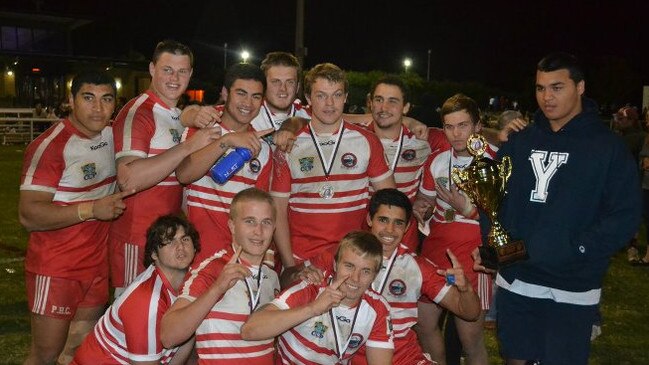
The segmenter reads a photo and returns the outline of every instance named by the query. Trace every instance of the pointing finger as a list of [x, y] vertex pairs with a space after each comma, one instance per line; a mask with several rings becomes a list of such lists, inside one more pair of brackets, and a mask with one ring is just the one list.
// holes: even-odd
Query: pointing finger
[[236, 263], [240, 256], [243, 249], [241, 245], [238, 249], [236, 249], [234, 254], [230, 260], [229, 259], [228, 264], [235, 263]]
[[460, 268], [462, 267], [457, 258], [452, 252], [450, 249], [447, 249], [447, 254], [450, 260], [451, 260], [452, 266], [454, 268]]
[[337, 275], [336, 280], [335, 280], [330, 284], [330, 288], [335, 289], [337, 290], [349, 277], [350, 275], [348, 274], [346, 275]]

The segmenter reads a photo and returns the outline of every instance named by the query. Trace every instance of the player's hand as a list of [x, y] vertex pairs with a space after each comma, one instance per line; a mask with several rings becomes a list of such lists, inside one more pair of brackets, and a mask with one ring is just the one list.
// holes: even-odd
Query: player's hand
[[417, 198], [413, 205], [413, 214], [417, 220], [421, 224], [425, 224], [430, 217], [432, 213], [433, 205], [426, 199], [421, 198]]
[[192, 127], [200, 128], [204, 128], [209, 126], [213, 126], [217, 124], [220, 124], [221, 120], [222, 111], [218, 111], [212, 106], [200, 106], [194, 118], [190, 122]]
[[109, 221], [115, 219], [121, 215], [126, 208], [126, 204], [123, 201], [124, 198], [135, 193], [135, 189], [130, 191], [118, 192], [94, 201], [93, 208], [93, 218], [104, 221]]
[[436, 270], [438, 274], [445, 277], [448, 285], [453, 285], [457, 288], [459, 292], [465, 292], [471, 289], [470, 285], [467, 280], [464, 273], [462, 266], [457, 259], [450, 249], [447, 249], [447, 254], [453, 267], [445, 270], [441, 269]]
[[298, 279], [306, 281], [312, 284], [316, 284], [321, 283], [324, 279], [323, 271], [311, 265], [309, 266], [305, 266], [298, 274]]
[[237, 281], [241, 280], [242, 282], [247, 277], [252, 275], [249, 269], [243, 265], [238, 263], [237, 261], [243, 249], [241, 246], [234, 254], [225, 266], [217, 278], [217, 279], [213, 285], [220, 289], [222, 293], [224, 293], [235, 285]]
[[190, 153], [197, 151], [222, 137], [221, 136], [222, 130], [218, 125], [213, 126], [196, 130], [196, 132], [183, 143], [187, 143], [190, 148]]
[[515, 132], [519, 132], [527, 127], [528, 123], [525, 119], [521, 118], [517, 118], [512, 120], [503, 127], [498, 133], [498, 139], [500, 142], [504, 142], [508, 141], [508, 137], [511, 133]]
[[437, 197], [441, 199], [452, 207], [456, 211], [461, 214], [469, 212], [473, 210], [470, 199], [460, 190], [458, 188], [455, 184], [451, 184], [450, 190], [442, 185], [436, 185]]
[[349, 275], [339, 276], [317, 296], [316, 300], [311, 304], [315, 312], [313, 316], [318, 315], [323, 313], [334, 307], [338, 307], [346, 295], [338, 288], [349, 278]]
[[261, 149], [261, 144], [262, 142], [260, 138], [271, 133], [275, 131], [272, 127], [268, 129], [259, 131], [235, 132], [229, 133], [223, 136], [219, 141], [219, 143], [222, 143], [231, 148], [239, 147], [242, 148], [246, 148], [250, 150], [253, 156], [257, 156]]
[[403, 122], [410, 131], [414, 134], [417, 139], [423, 140], [427, 140], [428, 138], [429, 129], [427, 125], [413, 118], [404, 116]]
[[291, 152], [292, 149], [296, 140], [296, 136], [293, 132], [285, 130], [277, 130], [274, 135], [273, 140], [276, 146], [282, 151], [287, 152]]
[[480, 252], [478, 247], [477, 247], [471, 252], [471, 256], [474, 262], [473, 266], [473, 270], [479, 272], [483, 272], [488, 274], [492, 274], [496, 273], [496, 270], [490, 269], [482, 265], [481, 260]]

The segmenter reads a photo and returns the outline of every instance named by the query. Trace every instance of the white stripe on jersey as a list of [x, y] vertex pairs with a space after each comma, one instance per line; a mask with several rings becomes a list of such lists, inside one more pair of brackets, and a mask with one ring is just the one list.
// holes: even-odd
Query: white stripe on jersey
[[36, 288], [35, 293], [36, 297], [34, 301], [34, 305], [31, 311], [37, 314], [44, 315], [45, 313], [46, 306], [51, 280], [50, 276], [36, 275]]
[[126, 243], [125, 248], [124, 258], [125, 262], [124, 269], [125, 269], [124, 276], [125, 277], [124, 286], [128, 286], [137, 276], [138, 260], [138, 254], [139, 248], [137, 245]]
[[[137, 99], [134, 103], [129, 110], [124, 122], [124, 131], [123, 146], [122, 151], [131, 151], [132, 149], [131, 143], [132, 139], [132, 132], [134, 117], [138, 111], [140, 106], [149, 98], [148, 94], [142, 93]], [[116, 159], [123, 157], [122, 152], [116, 153]], [[140, 157], [145, 157], [144, 155]]]
[[[57, 136], [64, 130], [65, 126], [64, 122], [59, 122], [55, 127], [54, 131], [41, 143], [34, 154], [29, 167], [27, 171], [26, 176], [24, 181], [21, 185], [27, 186], [31, 185], [35, 171], [45, 149], [49, 146], [53, 139]], [[35, 190], [31, 188], [27, 190]], [[57, 191], [55, 188], [53, 192]]]

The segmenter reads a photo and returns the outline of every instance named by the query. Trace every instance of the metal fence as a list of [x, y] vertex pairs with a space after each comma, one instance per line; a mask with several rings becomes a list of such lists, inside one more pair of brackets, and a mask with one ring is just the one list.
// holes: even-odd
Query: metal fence
[[0, 143], [4, 145], [11, 144], [27, 144], [43, 132], [53, 124], [58, 122], [60, 118], [39, 118], [33, 117], [33, 109], [29, 108], [0, 108]]

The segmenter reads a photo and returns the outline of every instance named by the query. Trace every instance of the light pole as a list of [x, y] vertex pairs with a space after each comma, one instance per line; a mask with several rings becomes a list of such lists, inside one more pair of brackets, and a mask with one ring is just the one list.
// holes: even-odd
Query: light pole
[[243, 63], [247, 63], [248, 58], [250, 57], [250, 53], [248, 51], [244, 50], [241, 52], [241, 56]]
[[409, 58], [405, 58], [403, 62], [403, 64], [405, 69], [405, 73], [407, 73], [409, 68], [412, 64], [412, 60]]
[[426, 78], [428, 83], [430, 80], [430, 70], [431, 56], [432, 50], [430, 49], [428, 49], [427, 55], [428, 53], [427, 66], [427, 76]]
[[224, 51], [224, 69], [227, 69], [227, 49], [228, 45], [227, 42], [225, 42], [223, 47]]

